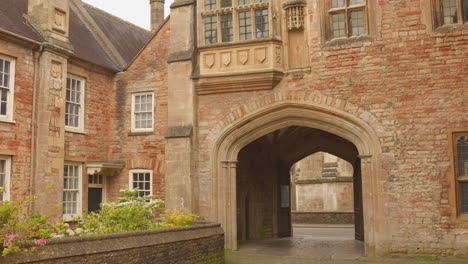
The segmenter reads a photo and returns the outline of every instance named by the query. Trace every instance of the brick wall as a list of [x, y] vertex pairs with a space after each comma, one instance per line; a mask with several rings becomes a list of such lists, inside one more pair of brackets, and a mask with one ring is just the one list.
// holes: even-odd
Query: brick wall
[[224, 264], [224, 237], [223, 232], [219, 225], [211, 224], [206, 224], [197, 226], [160, 230], [80, 237], [51, 240], [43, 249], [53, 253], [48, 257], [42, 257], [38, 254], [20, 255], [11, 255], [7, 257], [0, 257], [0, 263], [40, 263], [47, 264], [58, 263], [62, 264], [97, 263], [130, 264], [148, 264], [152, 263], [171, 264]]
[[0, 122], [0, 155], [12, 156], [12, 170], [11, 193], [11, 198], [21, 197], [29, 194], [28, 190], [30, 183], [31, 161], [31, 135], [32, 119], [33, 97], [34, 63], [33, 52], [27, 47], [0, 38], [0, 54], [15, 58], [16, 59], [15, 98], [13, 120], [15, 123]]
[[[381, 236], [388, 238], [384, 251], [389, 252], [425, 252], [440, 254], [462, 253], [468, 245], [466, 224], [452, 222], [448, 197], [450, 186], [447, 179], [452, 176], [449, 151], [448, 130], [454, 128], [466, 128], [468, 124], [467, 114], [468, 106], [467, 95], [466, 58], [468, 54], [468, 44], [466, 31], [457, 30], [447, 33], [434, 32], [426, 17], [431, 15], [424, 1], [381, 1], [375, 6], [376, 24], [382, 33], [371, 40], [343, 42], [339, 45], [324, 45], [321, 40], [320, 31], [317, 27], [320, 23], [320, 7], [311, 0], [307, 6], [311, 21], [308, 42], [310, 50], [311, 73], [288, 74], [272, 91], [243, 92], [198, 96], [199, 143], [200, 147], [199, 160], [200, 193], [204, 195], [211, 192], [212, 172], [212, 151], [223, 130], [249, 114], [281, 102], [318, 105], [325, 108], [342, 110], [367, 123], [378, 133], [382, 152], [390, 157], [383, 165], [385, 178], [379, 180], [379, 187], [381, 191], [378, 195], [388, 233]], [[201, 199], [201, 215], [209, 215], [212, 204]]]
[[[153, 193], [157, 198], [164, 199], [165, 150], [165, 135], [167, 128], [167, 62], [169, 43], [170, 25], [168, 20], [154, 38], [148, 43], [146, 47], [130, 66], [126, 72], [116, 76], [115, 86], [112, 92], [113, 99], [112, 106], [112, 129], [110, 144], [110, 159], [126, 161], [126, 168], [120, 173], [120, 177], [111, 179], [110, 197], [116, 197], [119, 189], [128, 189], [128, 169], [148, 169], [153, 170]], [[131, 103], [132, 93], [152, 92], [154, 96], [154, 131], [147, 133], [131, 133]]]

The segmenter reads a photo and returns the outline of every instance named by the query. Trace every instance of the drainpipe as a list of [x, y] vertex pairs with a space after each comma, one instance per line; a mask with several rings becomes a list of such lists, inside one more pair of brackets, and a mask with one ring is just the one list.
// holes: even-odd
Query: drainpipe
[[[35, 179], [36, 158], [35, 156], [36, 146], [36, 142], [35, 133], [37, 125], [36, 120], [36, 109], [37, 87], [39, 75], [39, 65], [40, 59], [43, 53], [44, 45], [40, 44], [38, 51], [33, 51], [34, 63], [33, 72], [33, 101], [31, 123], [31, 140], [30, 171], [29, 194], [31, 197], [34, 195], [33, 190]], [[28, 212], [32, 214], [33, 207], [33, 203], [29, 203]]]

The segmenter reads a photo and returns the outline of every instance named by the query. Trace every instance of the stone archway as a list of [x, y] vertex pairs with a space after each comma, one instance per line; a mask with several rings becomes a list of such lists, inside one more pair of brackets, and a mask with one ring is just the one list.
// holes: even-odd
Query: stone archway
[[378, 137], [371, 126], [359, 118], [342, 110], [318, 104], [308, 104], [288, 101], [270, 104], [250, 114], [246, 115], [234, 122], [223, 131], [219, 137], [213, 153], [213, 186], [212, 209], [211, 215], [213, 219], [221, 222], [226, 234], [226, 248], [237, 249], [237, 242], [236, 193], [236, 175], [237, 157], [240, 150], [248, 144], [258, 138], [276, 130], [291, 126], [300, 126], [322, 130], [343, 138], [353, 143], [358, 150], [362, 163], [362, 173], [364, 193], [364, 223], [366, 230], [366, 254], [374, 256], [374, 249], [378, 240], [379, 219], [383, 214], [376, 198], [379, 188], [379, 157], [381, 150]]

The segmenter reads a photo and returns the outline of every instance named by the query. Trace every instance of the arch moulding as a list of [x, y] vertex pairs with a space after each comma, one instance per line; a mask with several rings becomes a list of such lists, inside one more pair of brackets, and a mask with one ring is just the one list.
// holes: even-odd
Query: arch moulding
[[[226, 234], [226, 248], [237, 250], [237, 224], [236, 177], [237, 157], [241, 149], [256, 139], [271, 132], [290, 126], [299, 126], [319, 129], [339, 136], [353, 143], [358, 150], [362, 163], [363, 196], [366, 251], [366, 255], [373, 255], [378, 240], [379, 219], [383, 215], [381, 211], [382, 206], [378, 195], [382, 188], [379, 184], [380, 172], [379, 158], [381, 151], [379, 138], [385, 135], [385, 129], [377, 122], [374, 116], [358, 107], [340, 100], [339, 104], [335, 101], [323, 96], [308, 95], [311, 100], [295, 100], [291, 98], [274, 102], [262, 99], [256, 102], [250, 102], [233, 110], [226, 120], [220, 123], [211, 136], [215, 139], [216, 144], [212, 152], [213, 194], [210, 214], [210, 218], [221, 223]], [[330, 104], [339, 105], [339, 108], [331, 106]], [[282, 97], [277, 95], [269, 98], [277, 98]], [[262, 107], [259, 102], [266, 102]]]

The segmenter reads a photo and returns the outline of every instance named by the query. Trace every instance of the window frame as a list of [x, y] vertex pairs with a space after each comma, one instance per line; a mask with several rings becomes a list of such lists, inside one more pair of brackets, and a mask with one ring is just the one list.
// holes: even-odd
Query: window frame
[[[138, 93], [132, 93], [131, 106], [131, 132], [153, 132], [154, 130], [155, 124], [154, 126], [155, 118], [154, 120], [155, 114], [155, 96], [154, 92], [140, 92]], [[151, 115], [151, 120], [152, 120], [151, 124], [151, 128], [136, 128], [135, 121], [136, 123], [135, 112], [135, 101], [137, 96], [142, 96], [145, 95], [151, 95], [152, 100]]]
[[[70, 162], [66, 161], [64, 163], [64, 167], [63, 178], [65, 181], [65, 166], [77, 166], [78, 168], [78, 182], [76, 212], [77, 213], [67, 214], [63, 212], [64, 208], [64, 203], [65, 201], [63, 196], [62, 200], [62, 217], [65, 221], [69, 221], [76, 217], [81, 216], [83, 212], [82, 213], [83, 207], [83, 164], [74, 162]], [[65, 184], [63, 184], [63, 195], [64, 195], [66, 191], [73, 191], [77, 189], [65, 189]]]
[[[11, 184], [12, 164], [12, 157], [10, 156], [0, 155], [0, 160], [5, 161], [5, 189], [2, 195], [2, 200], [0, 200], [0, 202], [3, 201], [9, 201], [11, 198]], [[3, 186], [0, 186], [0, 189], [3, 189]]]
[[[202, 4], [200, 9], [201, 13], [201, 26], [202, 32], [200, 32], [201, 39], [203, 40], [201, 44], [203, 46], [218, 45], [255, 40], [270, 39], [272, 36], [272, 28], [271, 7], [270, 0], [248, 0], [249, 4], [239, 4], [239, 0], [232, 0], [232, 6], [226, 7], [221, 7], [221, 0], [216, 0], [216, 5], [214, 9], [206, 9], [206, 4], [208, 0], [202, 0]], [[256, 10], [267, 10], [268, 20], [267, 18], [268, 29], [265, 31], [268, 32], [268, 36], [264, 37], [257, 37], [257, 23]], [[245, 12], [250, 12], [250, 38], [244, 40], [241, 39], [239, 14]], [[205, 29], [207, 24], [205, 22], [207, 17], [216, 17], [216, 42], [212, 43], [207, 42], [206, 33]], [[231, 14], [232, 20], [231, 19], [232, 27], [232, 40], [228, 41], [223, 41], [222, 15]]]
[[461, 25], [468, 24], [468, 18], [465, 22], [464, 19], [463, 0], [456, 0], [457, 10], [458, 12], [457, 17], [458, 21], [457, 23], [453, 23], [447, 24], [444, 22], [443, 5], [443, 0], [432, 0], [433, 17], [434, 23], [434, 28], [440, 28], [438, 27], [448, 26]]
[[9, 81], [9, 93], [7, 96], [7, 102], [6, 115], [1, 115], [0, 113], [0, 122], [14, 122], [14, 100], [15, 89], [16, 67], [16, 59], [13, 57], [8, 56], [3, 54], [0, 54], [0, 59], [5, 60], [10, 62], [9, 75], [10, 76]]
[[[324, 7], [326, 31], [326, 40], [343, 39], [349, 39], [361, 37], [370, 35], [369, 14], [368, 10], [369, 4], [369, 0], [362, 0], [363, 3], [359, 4], [350, 4], [350, 0], [344, 0], [344, 6], [332, 8], [332, 0], [324, 0]], [[352, 35], [352, 26], [350, 22], [351, 14], [354, 11], [360, 11], [364, 12], [364, 33], [359, 35]], [[344, 21], [345, 23], [345, 37], [334, 37], [333, 22], [333, 15], [339, 14], [343, 13], [345, 17]]]
[[456, 213], [457, 217], [460, 217], [464, 219], [468, 220], [468, 212], [463, 213], [461, 208], [463, 203], [460, 200], [460, 183], [468, 183], [468, 175], [463, 176], [459, 176], [458, 165], [457, 137], [466, 136], [468, 139], [468, 128], [467, 130], [457, 131], [451, 133], [451, 143], [452, 155], [453, 162], [452, 160], [453, 168], [453, 178], [455, 189], [456, 209]]
[[[150, 191], [149, 189], [150, 194], [149, 194], [150, 196], [153, 195], [153, 170], [147, 169], [131, 169], [133, 170], [129, 170], [129, 184], [128, 189], [130, 190], [134, 190], [133, 185], [133, 174], [136, 173], [149, 173], [150, 175]], [[144, 190], [142, 191], [146, 191], [148, 190]], [[141, 191], [143, 190], [138, 190]]]
[[[65, 125], [65, 131], [70, 132], [74, 132], [83, 133], [85, 130], [85, 103], [86, 83], [86, 79], [83, 77], [69, 73], [67, 75], [66, 85], [67, 87], [68, 85], [68, 81], [69, 79], [73, 79], [81, 82], [80, 104], [79, 114], [78, 119], [79, 124], [78, 127], [67, 125]], [[67, 111], [68, 107], [67, 106], [68, 104], [67, 99], [65, 94], [65, 122], [66, 124]], [[68, 88], [66, 87], [66, 91], [67, 93]]]

